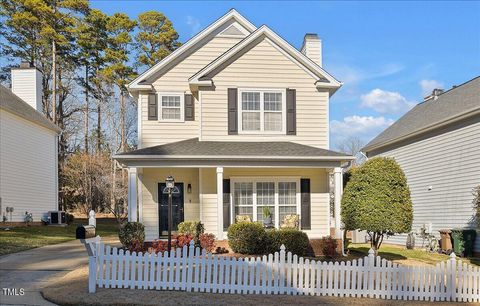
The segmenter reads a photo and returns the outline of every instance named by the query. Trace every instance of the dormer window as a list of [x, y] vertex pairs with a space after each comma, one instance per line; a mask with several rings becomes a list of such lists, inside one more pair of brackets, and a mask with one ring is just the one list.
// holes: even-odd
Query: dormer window
[[240, 127], [239, 132], [244, 134], [253, 133], [275, 134], [285, 132], [285, 90], [274, 90], [267, 89], [263, 90], [253, 89], [239, 89], [239, 105], [238, 110]]
[[176, 121], [180, 122], [184, 121], [184, 93], [159, 93], [158, 95], [160, 103], [159, 104], [159, 121]]

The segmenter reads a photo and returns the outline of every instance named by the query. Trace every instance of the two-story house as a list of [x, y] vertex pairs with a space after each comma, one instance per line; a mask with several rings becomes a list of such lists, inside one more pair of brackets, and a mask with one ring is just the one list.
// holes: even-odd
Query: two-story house
[[[226, 239], [226, 229], [240, 216], [246, 216], [253, 221], [263, 221], [263, 208], [268, 207], [272, 214], [275, 227], [281, 227], [286, 215], [299, 215], [299, 227], [313, 239], [330, 235], [332, 222], [338, 236], [340, 232], [340, 199], [342, 191], [342, 165], [353, 157], [329, 150], [329, 99], [342, 84], [322, 68], [321, 42], [316, 34], [307, 34], [301, 51], [296, 49], [265, 25], [258, 28], [234, 10], [230, 11], [145, 72], [127, 86], [131, 94], [138, 102], [138, 150], [116, 155], [116, 159], [128, 169], [129, 207], [129, 219], [142, 222], [146, 229], [146, 240], [150, 241], [166, 233], [168, 204], [164, 191], [166, 177], [172, 175], [180, 192], [173, 196], [174, 226], [185, 220], [199, 220], [204, 223], [206, 231], [213, 233], [220, 239]], [[329, 178], [332, 173], [335, 178], [335, 217], [331, 219]]]

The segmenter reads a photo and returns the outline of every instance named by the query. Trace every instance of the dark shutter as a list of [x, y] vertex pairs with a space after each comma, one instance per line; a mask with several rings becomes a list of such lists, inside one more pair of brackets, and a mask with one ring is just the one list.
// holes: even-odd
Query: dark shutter
[[234, 135], [238, 134], [238, 123], [237, 110], [238, 106], [237, 99], [237, 92], [238, 92], [236, 88], [228, 88], [228, 134], [230, 135]]
[[148, 120], [158, 120], [158, 101], [157, 94], [155, 93], [149, 93], [148, 98]]
[[231, 210], [230, 199], [230, 179], [224, 179], [223, 182], [223, 226], [224, 230], [227, 230], [230, 225]]
[[286, 131], [287, 135], [296, 135], [296, 90], [294, 89], [288, 89], [287, 87], [286, 96], [286, 100], [287, 122], [287, 127]]
[[310, 179], [301, 179], [301, 184], [300, 188], [301, 194], [301, 229], [304, 230], [310, 230], [311, 228], [311, 202], [310, 183]]
[[194, 95], [189, 94], [185, 94], [184, 99], [185, 106], [184, 113], [185, 111], [184, 117], [185, 115], [185, 121], [194, 121], [195, 119], [195, 108], [194, 110], [195, 104], [193, 96]]

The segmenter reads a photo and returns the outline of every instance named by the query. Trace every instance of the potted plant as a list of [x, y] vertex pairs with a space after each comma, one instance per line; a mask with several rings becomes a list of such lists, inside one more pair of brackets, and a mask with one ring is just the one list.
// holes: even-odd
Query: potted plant
[[264, 227], [271, 227], [272, 225], [272, 215], [270, 209], [268, 207], [264, 207], [263, 210], [263, 214], [264, 218], [263, 221]]

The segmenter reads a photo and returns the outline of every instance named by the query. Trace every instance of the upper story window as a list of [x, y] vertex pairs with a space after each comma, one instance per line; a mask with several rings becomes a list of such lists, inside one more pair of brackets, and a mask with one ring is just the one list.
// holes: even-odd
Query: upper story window
[[159, 120], [164, 121], [184, 121], [184, 95], [179, 93], [158, 93], [159, 103]]
[[285, 90], [271, 90], [241, 89], [239, 92], [239, 120], [240, 126], [239, 133], [285, 133]]

